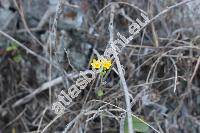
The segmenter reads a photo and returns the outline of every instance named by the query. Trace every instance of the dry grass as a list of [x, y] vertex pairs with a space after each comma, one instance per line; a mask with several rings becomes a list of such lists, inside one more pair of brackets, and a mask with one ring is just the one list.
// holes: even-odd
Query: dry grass
[[[0, 29], [0, 34], [6, 38], [6, 43], [14, 42], [21, 47], [16, 50], [21, 52], [23, 58], [20, 63], [16, 63], [11, 58], [15, 51], [11, 52], [6, 51], [0, 52], [1, 57], [8, 57], [1, 61], [0, 68], [0, 133], [19, 133], [23, 132], [40, 133], [54, 133], [57, 131], [64, 133], [91, 133], [95, 132], [100, 133], [123, 132], [125, 115], [129, 115], [129, 128], [131, 128], [131, 116], [143, 119], [146, 124], [150, 127], [150, 132], [170, 133], [189, 132], [196, 133], [200, 132], [200, 111], [198, 107], [200, 106], [200, 75], [199, 71], [200, 57], [200, 44], [198, 17], [197, 13], [199, 5], [189, 4], [188, 1], [177, 2], [173, 0], [161, 2], [157, 0], [153, 2], [141, 0], [129, 0], [113, 2], [103, 1], [95, 1], [83, 0], [82, 2], [66, 3], [60, 0], [57, 7], [44, 15], [50, 14], [49, 17], [43, 16], [36, 26], [30, 28], [31, 22], [26, 15], [26, 11], [23, 7], [23, 1], [19, 1], [13, 0], [13, 7], [18, 14], [19, 27], [14, 26], [3, 31]], [[128, 27], [132, 21], [140, 16], [140, 11], [146, 14], [150, 17], [150, 22], [144, 26], [138, 35], [134, 36], [132, 41], [124, 47], [119, 55], [114, 54], [112, 68], [103, 79], [99, 76], [82, 91], [66, 109], [64, 114], [57, 117], [51, 109], [52, 103], [57, 100], [57, 95], [62, 90], [67, 90], [76, 80], [80, 76], [79, 71], [91, 69], [90, 66], [91, 60], [99, 55], [103, 55], [105, 51], [117, 37], [117, 31], [128, 37]], [[66, 24], [61, 23], [68, 21], [71, 14], [65, 12], [69, 10], [76, 12], [84, 16], [81, 26], [74, 25]], [[97, 93], [101, 89], [105, 93], [100, 98]], [[48, 35], [45, 39], [41, 39], [44, 34]], [[77, 60], [84, 63], [76, 63]], [[81, 18], [77, 23], [81, 23]], [[17, 29], [13, 33], [13, 28]]]

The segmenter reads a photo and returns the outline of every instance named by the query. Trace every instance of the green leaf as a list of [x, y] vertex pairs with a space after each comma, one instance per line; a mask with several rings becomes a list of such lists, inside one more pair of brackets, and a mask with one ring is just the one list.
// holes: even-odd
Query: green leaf
[[103, 92], [100, 88], [97, 93], [97, 96], [101, 97], [101, 95], [102, 97], [104, 93]]
[[13, 42], [13, 43], [10, 44], [6, 49], [7, 52], [12, 51], [17, 49], [18, 45], [17, 44]]
[[19, 63], [21, 61], [22, 57], [20, 54], [17, 54], [17, 55], [13, 57], [13, 60], [17, 63]]
[[[132, 116], [132, 119], [133, 129], [138, 132], [142, 133], [146, 133], [150, 132], [149, 129], [148, 125], [147, 125], [143, 122], [135, 117]], [[126, 116], [124, 126], [124, 133], [129, 133], [128, 130], [128, 120]]]

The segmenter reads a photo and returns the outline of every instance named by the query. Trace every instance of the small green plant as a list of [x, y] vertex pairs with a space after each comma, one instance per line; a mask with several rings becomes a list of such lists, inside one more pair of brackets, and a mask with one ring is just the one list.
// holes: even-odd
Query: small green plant
[[12, 58], [16, 63], [19, 63], [22, 59], [21, 53], [20, 55], [19, 53]]
[[[146, 125], [143, 121], [136, 118], [137, 117], [132, 116], [132, 123], [134, 130], [140, 133], [149, 133], [150, 132], [149, 129], [148, 125]], [[128, 120], [126, 116], [124, 126], [124, 133], [129, 133], [128, 128]]]
[[13, 55], [15, 56], [12, 56], [12, 60], [16, 62], [17, 63], [19, 63], [22, 59], [22, 57], [20, 53], [17, 49], [18, 49], [18, 45], [15, 43], [14, 42], [10, 43], [11, 44], [7, 47], [6, 48], [6, 52], [11, 52], [15, 51], [17, 52]]
[[97, 93], [98, 98], [99, 97], [102, 97], [103, 95], [104, 94], [102, 89], [99, 89]]
[[18, 46], [16, 43], [12, 42], [11, 44], [10, 42], [10, 45], [6, 47], [6, 51], [9, 52], [16, 50], [17, 50]]

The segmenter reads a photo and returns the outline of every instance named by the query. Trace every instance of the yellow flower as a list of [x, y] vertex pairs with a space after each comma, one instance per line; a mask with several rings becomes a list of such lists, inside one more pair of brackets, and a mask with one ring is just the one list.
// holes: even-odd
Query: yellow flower
[[101, 61], [102, 66], [107, 69], [109, 69], [111, 66], [112, 65], [111, 60], [103, 59]]
[[109, 60], [104, 58], [99, 60], [93, 59], [93, 60], [92, 64], [91, 62], [92, 68], [98, 69], [102, 67], [105, 69], [109, 69], [111, 66], [112, 65], [111, 60]]
[[98, 70], [101, 66], [101, 64], [100, 60], [93, 59], [93, 60], [92, 64], [91, 62], [92, 68], [97, 68]]

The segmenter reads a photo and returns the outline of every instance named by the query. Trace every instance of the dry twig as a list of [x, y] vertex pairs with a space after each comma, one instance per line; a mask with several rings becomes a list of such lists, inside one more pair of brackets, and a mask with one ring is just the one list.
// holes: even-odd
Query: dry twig
[[[132, 124], [132, 118], [131, 113], [132, 115], [131, 111], [132, 113], [131, 108], [130, 99], [127, 85], [125, 80], [123, 71], [120, 63], [119, 58], [117, 55], [116, 51], [113, 51], [114, 58], [116, 62], [119, 75], [124, 91], [125, 95], [126, 107], [127, 111], [128, 125], [129, 132], [132, 133], [134, 132]], [[110, 21], [109, 26], [110, 38], [109, 42], [110, 46], [114, 49], [113, 43], [114, 39], [114, 33], [113, 28], [114, 16], [115, 8], [115, 4], [112, 4], [111, 7]]]

